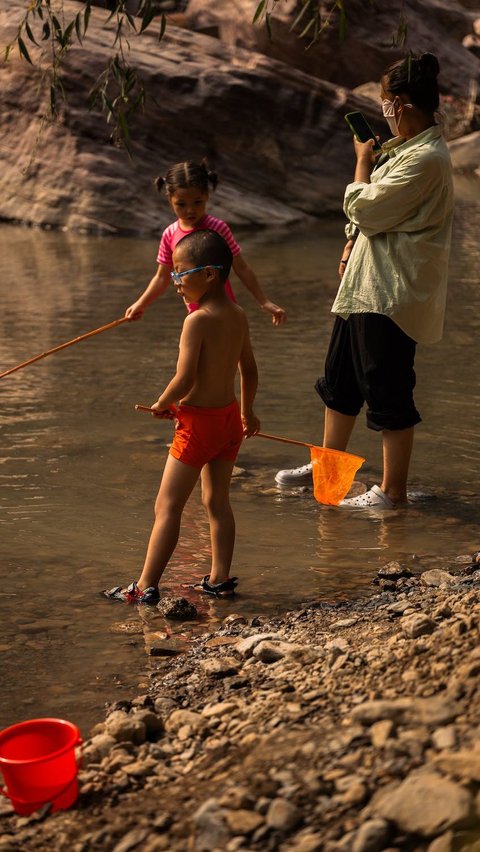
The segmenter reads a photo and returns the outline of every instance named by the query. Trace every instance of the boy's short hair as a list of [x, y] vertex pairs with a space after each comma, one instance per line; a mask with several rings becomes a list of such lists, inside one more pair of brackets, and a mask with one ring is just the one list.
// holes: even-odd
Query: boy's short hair
[[187, 252], [191, 260], [193, 267], [201, 266], [218, 265], [222, 267], [219, 271], [219, 275], [222, 282], [227, 279], [231, 268], [233, 258], [232, 253], [228, 245], [222, 237], [215, 231], [208, 229], [201, 229], [188, 234], [177, 243], [176, 248], [182, 248]]

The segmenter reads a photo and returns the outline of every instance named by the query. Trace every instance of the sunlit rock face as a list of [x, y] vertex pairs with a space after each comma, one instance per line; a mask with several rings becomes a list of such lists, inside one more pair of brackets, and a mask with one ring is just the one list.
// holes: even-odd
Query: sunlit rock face
[[271, 19], [271, 39], [265, 26], [251, 26], [258, 0], [220, 0], [207, 4], [202, 0], [189, 0], [186, 10], [187, 25], [200, 29], [215, 28], [222, 41], [230, 46], [245, 47], [284, 61], [314, 76], [351, 88], [379, 78], [384, 68], [404, 54], [404, 50], [394, 46], [403, 12], [406, 17], [408, 41], [405, 46], [415, 52], [433, 52], [438, 56], [442, 70], [441, 83], [444, 91], [459, 97], [467, 95], [469, 79], [476, 79], [479, 71], [478, 61], [462, 45], [462, 39], [474, 31], [475, 20], [478, 16], [478, 0], [457, 0], [451, 3], [440, 3], [436, 0], [413, 0], [406, 5], [402, 0], [390, 0], [373, 4], [359, 0], [349, 0], [345, 5], [347, 13], [343, 40], [339, 39], [338, 14], [335, 10], [317, 44], [311, 44], [311, 31], [303, 38], [298, 38], [308, 23], [308, 17], [304, 15], [292, 32], [292, 24], [303, 8], [302, 0], [285, 0], [277, 5]]
[[[2, 169], [0, 173], [0, 218], [36, 225], [97, 232], [155, 234], [173, 218], [167, 203], [152, 187], [152, 180], [177, 161], [207, 157], [221, 179], [209, 209], [233, 224], [283, 225], [308, 217], [340, 212], [344, 188], [352, 177], [353, 159], [350, 134], [342, 117], [348, 111], [362, 109], [377, 132], [386, 133], [376, 102], [343, 86], [342, 62], [357, 71], [344, 78], [348, 87], [377, 78], [390, 47], [372, 63], [370, 47], [361, 58], [359, 46], [351, 52], [357, 26], [354, 22], [344, 45], [339, 45], [335, 30], [329, 36], [329, 47], [319, 68], [301, 62], [305, 49], [291, 36], [282, 61], [260, 52], [270, 50], [263, 31], [251, 26], [252, 3], [229, 4], [231, 22], [244, 35], [236, 41], [228, 35], [227, 41], [190, 29], [169, 25], [165, 39], [160, 44], [154, 31], [132, 39], [132, 64], [136, 65], [147, 89], [146, 109], [131, 122], [134, 160], [109, 142], [110, 129], [98, 111], [87, 111], [88, 92], [108, 60], [112, 33], [104, 28], [105, 10], [94, 8], [85, 45], [71, 49], [65, 74], [68, 107], [54, 124], [42, 123], [44, 100], [39, 94], [41, 72], [33, 69], [13, 51], [8, 63], [0, 66], [0, 120]], [[25, 6], [19, 1], [0, 0], [0, 34], [3, 45], [13, 37]], [[458, 23], [458, 79], [464, 80], [463, 62], [479, 62], [460, 44], [464, 31]], [[195, 23], [194, 0], [180, 20], [191, 28]], [[376, 27], [376, 39], [387, 39], [381, 20]], [[79, 8], [66, 0], [65, 13]], [[293, 67], [296, 55], [304, 70]], [[282, 31], [286, 45], [286, 21]], [[223, 35], [221, 27], [210, 29]]]

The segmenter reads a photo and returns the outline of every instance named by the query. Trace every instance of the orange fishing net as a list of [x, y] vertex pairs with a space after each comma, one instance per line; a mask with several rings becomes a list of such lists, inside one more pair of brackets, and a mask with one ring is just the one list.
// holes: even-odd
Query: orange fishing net
[[313, 476], [314, 496], [318, 502], [329, 505], [338, 505], [340, 501], [344, 499], [350, 489], [356, 473], [366, 459], [342, 451], [314, 446], [310, 446]]

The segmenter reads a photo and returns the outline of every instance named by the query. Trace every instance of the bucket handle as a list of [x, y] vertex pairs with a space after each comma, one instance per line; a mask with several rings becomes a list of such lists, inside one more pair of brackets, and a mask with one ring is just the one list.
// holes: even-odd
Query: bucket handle
[[[38, 801], [39, 802], [31, 801], [27, 801], [20, 798], [11, 796], [7, 789], [0, 786], [0, 794], [12, 801], [18, 802], [19, 804], [31, 807], [35, 805], [34, 810], [43, 806], [52, 804], [52, 802]], [[83, 761], [83, 739], [79, 738], [73, 747], [74, 748], [80, 747], [81, 751], [80, 756], [76, 759], [77, 771], [81, 768]], [[56, 793], [55, 798], [58, 798], [66, 792], [76, 779], [76, 774], [67, 784]]]

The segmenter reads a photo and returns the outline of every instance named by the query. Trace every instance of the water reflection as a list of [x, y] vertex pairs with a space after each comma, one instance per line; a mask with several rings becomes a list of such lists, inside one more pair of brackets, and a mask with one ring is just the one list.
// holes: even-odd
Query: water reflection
[[[183, 310], [172, 291], [155, 304], [140, 323], [128, 324], [70, 348], [2, 380], [0, 478], [2, 666], [3, 678], [2, 726], [36, 714], [67, 715], [85, 728], [94, 721], [103, 702], [127, 693], [149, 679], [144, 647], [150, 633], [172, 631], [155, 612], [146, 626], [136, 612], [102, 599], [96, 591], [137, 577], [144, 555], [156, 493], [172, 427], [134, 412], [134, 403], [152, 403], [174, 369]], [[249, 615], [282, 611], [312, 598], [352, 595], [367, 589], [378, 567], [394, 558], [418, 567], [450, 567], [457, 554], [478, 549], [478, 493], [480, 402], [477, 367], [480, 295], [471, 270], [479, 268], [480, 206], [463, 204], [457, 217], [445, 340], [435, 347], [419, 347], [417, 401], [425, 421], [418, 429], [412, 467], [412, 488], [420, 497], [409, 511], [348, 513], [316, 504], [309, 491], [278, 492], [272, 478], [278, 468], [308, 462], [307, 451], [253, 438], [244, 444], [238, 464], [246, 471], [232, 485], [238, 531], [234, 572], [242, 579], [236, 603], [211, 601], [181, 587], [208, 572], [210, 534], [197, 488], [184, 516], [181, 541], [163, 584], [164, 589], [183, 593], [199, 606], [199, 620], [187, 630], [202, 630], [234, 610]], [[0, 272], [5, 287], [0, 322], [0, 370], [119, 317], [151, 276], [156, 250], [155, 240], [99, 239], [0, 226]], [[337, 285], [336, 266], [343, 239], [343, 222], [330, 221], [311, 228], [247, 235], [240, 242], [271, 297], [290, 310], [289, 324], [276, 331], [237, 285], [236, 290], [248, 313], [261, 377], [257, 407], [265, 431], [318, 443], [322, 432], [322, 408], [312, 386], [321, 370], [332, 324], [330, 308]], [[350, 448], [367, 459], [359, 478], [368, 483], [377, 480], [382, 462], [379, 437], [366, 431], [361, 415]], [[186, 627], [177, 627], [172, 639], [185, 642]]]

